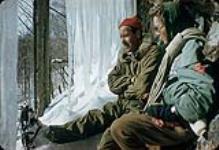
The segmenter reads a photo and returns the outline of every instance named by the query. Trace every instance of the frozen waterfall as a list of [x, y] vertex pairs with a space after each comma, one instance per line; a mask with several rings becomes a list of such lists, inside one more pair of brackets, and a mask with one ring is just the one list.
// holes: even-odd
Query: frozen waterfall
[[88, 110], [96, 108], [101, 108], [106, 102], [116, 100], [116, 96], [109, 91], [107, 83], [107, 75], [109, 71], [115, 63], [117, 58], [117, 54], [120, 48], [120, 43], [118, 27], [119, 24], [122, 19], [136, 14], [136, 2], [132, 0], [66, 0], [67, 26], [68, 33], [69, 63], [69, 71], [71, 75], [69, 78], [69, 84], [71, 80], [72, 76], [75, 83], [71, 83], [68, 90], [54, 100], [41, 119], [46, 124], [62, 124], [86, 113]]

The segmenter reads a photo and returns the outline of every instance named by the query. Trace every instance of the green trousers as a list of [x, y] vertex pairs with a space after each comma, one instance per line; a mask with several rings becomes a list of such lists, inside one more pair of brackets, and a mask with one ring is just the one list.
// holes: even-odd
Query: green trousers
[[[185, 147], [192, 143], [196, 137], [190, 129], [185, 126], [178, 125], [173, 127], [162, 127], [162, 128], [155, 126], [153, 122], [151, 117], [145, 114], [138, 114], [131, 113], [124, 115], [112, 123], [111, 127], [107, 129], [103, 135], [100, 143], [98, 147], [99, 150], [143, 150], [147, 149], [148, 145], [158, 145], [168, 150], [173, 149], [178, 150], [182, 149], [185, 150]], [[175, 147], [180, 146], [181, 147]]]
[[51, 141], [57, 143], [64, 143], [71, 142], [86, 138], [93, 135], [103, 132], [105, 129], [109, 127], [114, 120], [120, 117], [124, 114], [131, 112], [138, 112], [143, 109], [141, 108], [143, 107], [138, 100], [131, 100], [119, 99], [115, 102], [107, 102], [102, 109], [98, 109], [90, 110], [86, 115], [75, 120], [67, 123], [61, 126], [49, 126], [47, 133], [45, 133], [45, 136]]

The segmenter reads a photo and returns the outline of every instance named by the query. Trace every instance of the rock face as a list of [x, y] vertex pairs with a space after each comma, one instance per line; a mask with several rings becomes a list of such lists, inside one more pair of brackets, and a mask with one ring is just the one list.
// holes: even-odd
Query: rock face
[[[207, 42], [206, 46], [210, 46], [204, 48], [208, 48], [203, 51], [203, 52], [207, 59], [212, 62], [214, 63], [213, 66], [214, 74], [213, 76], [215, 80], [214, 82], [216, 91], [216, 95], [215, 100], [216, 100], [215, 104], [218, 105], [213, 107], [218, 108], [219, 92], [219, 78], [218, 74], [219, 58], [219, 51], [218, 47], [219, 41], [219, 24], [218, 22], [214, 22], [207, 36], [207, 38], [208, 42]], [[214, 118], [210, 123], [208, 132], [206, 138], [200, 138], [197, 145], [197, 150], [212, 150], [219, 149], [219, 113], [217, 113], [217, 114]], [[216, 10], [218, 13], [219, 8], [219, 4], [218, 6], [217, 4], [215, 12]]]
[[211, 121], [208, 135], [208, 140], [213, 147], [213, 148], [217, 149], [215, 148], [219, 148], [219, 114]]
[[209, 129], [206, 140], [205, 138], [200, 138], [197, 144], [196, 150], [215, 150], [219, 149], [219, 113], [211, 122], [209, 128]]

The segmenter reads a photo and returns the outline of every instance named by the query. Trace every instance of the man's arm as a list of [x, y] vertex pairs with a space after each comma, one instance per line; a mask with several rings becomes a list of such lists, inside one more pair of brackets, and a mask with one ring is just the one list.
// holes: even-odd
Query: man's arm
[[143, 63], [141, 65], [141, 71], [135, 78], [132, 84], [128, 86], [128, 87], [124, 94], [125, 96], [125, 98], [132, 99], [132, 98], [137, 99], [146, 99], [146, 98], [150, 91], [151, 86], [153, 82], [162, 58], [163, 54], [160, 50], [159, 51], [155, 45], [153, 46], [151, 46], [149, 51], [143, 59]]
[[118, 95], [122, 95], [127, 88], [131, 83], [131, 76], [130, 71], [126, 63], [127, 62], [121, 62], [118, 60], [117, 64], [109, 74], [108, 77], [108, 84], [110, 89], [113, 93]]

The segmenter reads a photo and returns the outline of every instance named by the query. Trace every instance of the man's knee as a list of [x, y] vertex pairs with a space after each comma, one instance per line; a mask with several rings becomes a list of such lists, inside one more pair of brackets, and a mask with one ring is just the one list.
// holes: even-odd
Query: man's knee
[[111, 129], [111, 134], [113, 138], [117, 139], [118, 138], [122, 138], [120, 137], [124, 135], [122, 134], [126, 134], [126, 135], [131, 133], [131, 129], [133, 128], [130, 128], [130, 127], [132, 123], [132, 114], [131, 116], [129, 115], [123, 115], [123, 116], [113, 122], [110, 129]]
[[110, 128], [111, 132], [111, 136], [114, 138], [115, 136], [115, 138], [119, 136], [117, 134], [121, 132], [122, 129], [123, 131], [123, 124], [120, 122], [121, 118], [117, 119], [112, 123], [112, 124]]

